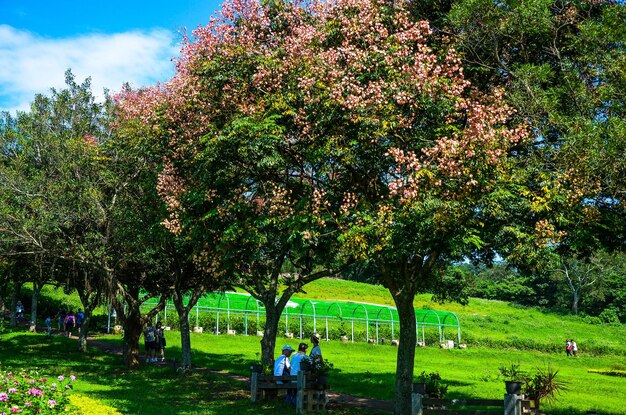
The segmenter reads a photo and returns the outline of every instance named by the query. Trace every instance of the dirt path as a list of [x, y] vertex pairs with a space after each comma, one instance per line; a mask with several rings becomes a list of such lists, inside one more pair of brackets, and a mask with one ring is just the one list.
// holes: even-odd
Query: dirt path
[[[336, 392], [328, 390], [327, 394], [329, 398], [327, 409], [348, 407], [364, 409], [364, 410], [380, 412], [393, 412], [393, 402], [389, 401], [366, 398], [358, 397], [351, 395]], [[108, 342], [99, 340], [96, 338], [89, 338], [88, 343], [90, 347], [95, 347], [108, 353], [122, 355], [122, 347]], [[245, 383], [249, 386], [249, 378], [244, 376], [228, 373], [214, 369], [204, 368], [193, 368], [198, 371], [202, 371], [222, 376]], [[161, 364], [174, 366], [174, 362], [169, 361]]]

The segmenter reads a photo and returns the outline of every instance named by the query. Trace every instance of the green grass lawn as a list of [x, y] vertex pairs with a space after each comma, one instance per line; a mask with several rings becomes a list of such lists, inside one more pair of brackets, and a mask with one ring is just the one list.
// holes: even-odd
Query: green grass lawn
[[[43, 374], [53, 377], [61, 374], [68, 376], [73, 374], [77, 377], [72, 402], [79, 407], [79, 413], [84, 415], [155, 414], [163, 415], [176, 414], [236, 415], [253, 414], [281, 415], [294, 411], [292, 407], [279, 400], [270, 401], [254, 404], [249, 401], [249, 392], [244, 383], [200, 370], [184, 375], [175, 372], [171, 366], [142, 365], [139, 369], [132, 371], [124, 369], [120, 355], [108, 354], [92, 348], [85, 354], [74, 352], [77, 340], [56, 336], [49, 340], [42, 334], [34, 334], [19, 330], [0, 334], [0, 366], [4, 369], [38, 367]], [[236, 353], [213, 354], [198, 350], [196, 356], [198, 362], [211, 363], [211, 367], [219, 367], [229, 371], [247, 373], [248, 362]], [[345, 409], [332, 412], [342, 415], [356, 415], [361, 411]], [[106, 336], [110, 342], [121, 343], [118, 336]], [[229, 337], [232, 349], [237, 350], [236, 340]], [[201, 338], [193, 337], [197, 344], [203, 345]], [[174, 341], [175, 333], [170, 333], [168, 340]], [[176, 346], [172, 352], [177, 353]]]
[[[75, 349], [75, 341], [56, 336], [49, 342], [41, 335], [23, 332], [3, 333], [0, 360], [4, 367], [37, 366], [52, 376], [58, 374], [77, 375], [76, 393], [125, 414], [271, 414], [289, 411], [281, 402], [272, 401], [257, 405], [250, 404], [245, 384], [200, 371], [188, 376], [177, 375], [171, 368], [143, 364], [136, 372], [123, 369], [119, 356], [91, 349], [87, 355], [69, 351]], [[624, 413], [623, 394], [626, 389], [626, 378], [589, 373], [588, 369], [601, 369], [624, 367], [624, 358], [612, 356], [582, 356], [576, 359], [561, 354], [487, 349], [447, 350], [427, 347], [417, 349], [415, 372], [438, 371], [449, 386], [448, 397], [499, 399], [504, 395], [503, 382], [498, 376], [497, 366], [513, 361], [520, 362], [523, 368], [530, 370], [550, 364], [568, 384], [569, 390], [562, 394], [554, 406], [544, 408], [548, 414], [585, 414], [588, 409], [597, 409], [600, 414], [615, 415]], [[369, 397], [392, 400], [393, 394], [396, 349], [391, 346], [382, 346], [359, 343], [328, 342], [322, 344], [324, 355], [336, 365], [331, 377], [331, 386], [334, 391]], [[193, 334], [192, 339], [195, 366], [244, 375], [248, 374], [250, 362], [256, 360], [259, 347], [257, 337], [200, 335]], [[180, 354], [178, 332], [168, 332], [168, 356], [174, 357]], [[88, 400], [84, 413], [115, 413], [110, 408], [108, 412], [95, 412]], [[120, 336], [104, 336], [105, 341], [120, 344]], [[278, 348], [288, 341], [279, 338]]]
[[[605, 415], [624, 415], [625, 409], [626, 378], [601, 374], [596, 371], [624, 371], [626, 367], [625, 349], [622, 344], [626, 334], [625, 325], [589, 325], [576, 316], [548, 313], [503, 302], [474, 299], [467, 306], [433, 303], [428, 296], [418, 296], [415, 303], [416, 308], [435, 308], [455, 312], [459, 317], [463, 338], [469, 345], [468, 349], [443, 350], [436, 347], [417, 348], [414, 373], [438, 371], [449, 386], [448, 397], [499, 399], [504, 396], [504, 385], [498, 374], [498, 366], [517, 361], [528, 371], [549, 366], [559, 370], [559, 377], [567, 382], [569, 389], [562, 394], [554, 406], [544, 408], [548, 414], [565, 415], [582, 415], [592, 408]], [[114, 413], [112, 408], [123, 414], [210, 414], [285, 413], [291, 411], [280, 402], [267, 402], [257, 406], [249, 403], [246, 387], [238, 382], [202, 372], [187, 377], [178, 375], [170, 368], [143, 365], [138, 371], [127, 371], [122, 367], [120, 356], [106, 354], [93, 349], [87, 354], [74, 353], [75, 341], [55, 336], [49, 343], [43, 336], [20, 332], [5, 332], [0, 335], [0, 361], [3, 367], [41, 367], [52, 375], [71, 372], [79, 377], [75, 394], [85, 414]], [[392, 400], [395, 377], [396, 349], [388, 345], [331, 341], [322, 344], [325, 357], [336, 365], [330, 381], [334, 391], [375, 398]], [[192, 334], [193, 359], [196, 366], [238, 374], [247, 375], [250, 363], [257, 360], [260, 350], [259, 337], [202, 335]], [[321, 280], [307, 286], [305, 294], [297, 294], [300, 299], [346, 300], [392, 305], [391, 297], [383, 287], [337, 280]], [[168, 332], [168, 357], [180, 358], [180, 341], [178, 332]], [[565, 338], [576, 338], [581, 351], [579, 358], [567, 358], [563, 350]], [[278, 338], [277, 348], [288, 342], [295, 346], [300, 341]], [[120, 343], [120, 336], [104, 336], [105, 341]]]

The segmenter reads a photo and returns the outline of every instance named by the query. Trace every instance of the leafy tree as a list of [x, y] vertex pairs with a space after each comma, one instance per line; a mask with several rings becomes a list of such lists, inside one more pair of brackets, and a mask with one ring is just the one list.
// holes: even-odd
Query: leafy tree
[[[176, 77], [169, 84], [126, 98], [128, 117], [138, 116], [167, 137], [172, 148], [160, 189], [171, 211], [168, 225], [173, 232], [190, 235], [202, 248], [202, 235], [216, 236], [225, 259], [211, 268], [233, 270], [239, 284], [261, 300], [269, 311], [265, 339], [289, 296], [307, 282], [334, 268], [333, 249], [338, 241], [343, 263], [367, 258], [375, 264], [384, 285], [391, 291], [401, 317], [401, 335], [397, 366], [396, 413], [409, 413], [416, 338], [413, 303], [416, 293], [434, 290], [440, 299], [461, 297], [462, 280], [445, 274], [447, 264], [486, 246], [489, 221], [507, 199], [505, 189], [512, 174], [506, 153], [526, 136], [525, 130], [506, 126], [511, 113], [497, 91], [487, 96], [469, 88], [455, 51], [444, 41], [431, 45], [428, 22], [413, 22], [407, 3], [385, 4], [341, 1], [309, 4], [238, 2], [224, 4], [222, 18], [195, 32], [196, 39], [185, 46]], [[298, 274], [280, 277], [285, 264], [298, 266]], [[274, 337], [263, 345], [264, 360], [273, 351]], [[281, 296], [275, 300], [279, 282], [285, 285]]]
[[[37, 95], [29, 112], [19, 112], [14, 122], [3, 122], [3, 161], [0, 174], [4, 197], [1, 202], [0, 235], [5, 247], [11, 247], [4, 255], [19, 255], [29, 262], [34, 272], [19, 282], [33, 281], [34, 285], [32, 318], [36, 318], [37, 295], [43, 284], [53, 278], [59, 283], [66, 282], [65, 276], [57, 270], [66, 271], [81, 266], [87, 268], [92, 267], [99, 247], [93, 245], [93, 229], [99, 225], [102, 216], [98, 205], [100, 193], [97, 186], [100, 179], [99, 161], [96, 157], [96, 136], [103, 137], [105, 116], [102, 105], [95, 103], [91, 93], [89, 79], [81, 84], [76, 83], [69, 70], [66, 74], [67, 89], [51, 90], [50, 96]], [[83, 332], [88, 332], [88, 319]], [[87, 315], [93, 307], [86, 307]]]
[[196, 247], [195, 262], [204, 272], [218, 278], [228, 274], [231, 284], [241, 286], [264, 304], [266, 312], [265, 334], [261, 342], [263, 361], [273, 361], [279, 317], [289, 298], [307, 283], [331, 273], [332, 263], [323, 261], [331, 256], [327, 245], [335, 241], [332, 221], [325, 221], [326, 209], [315, 197], [323, 192], [330, 175], [326, 165], [325, 141], [312, 139], [298, 115], [302, 97], [297, 80], [303, 70], [308, 70], [307, 61], [297, 56], [291, 56], [278, 45], [294, 48], [301, 22], [313, 19], [310, 12], [289, 3], [225, 3], [222, 15], [210, 25], [195, 32], [195, 39], [185, 45], [176, 76], [165, 87], [125, 94], [121, 100], [126, 119], [138, 118], [157, 126], [151, 133], [169, 144], [170, 152], [165, 155], [165, 168], [158, 188], [168, 204], [170, 216], [164, 223], [175, 235], [193, 240]]
[[445, 272], [448, 264], [487, 247], [491, 220], [506, 202], [506, 189], [513, 175], [506, 154], [525, 137], [524, 129], [509, 128], [506, 123], [511, 114], [497, 91], [486, 97], [471, 89], [464, 78], [458, 57], [448, 42], [433, 42], [428, 22], [412, 20], [408, 4], [400, 2], [389, 8], [385, 4], [338, 2], [326, 3], [324, 13], [315, 14], [319, 22], [314, 30], [319, 30], [309, 52], [316, 70], [302, 79], [300, 87], [304, 90], [308, 121], [333, 143], [327, 149], [333, 162], [332, 193], [340, 203], [338, 221], [343, 255], [348, 258], [367, 259], [376, 265], [382, 283], [390, 290], [400, 316], [400, 343], [396, 373], [396, 413], [410, 413], [416, 337], [415, 328], [414, 299], [417, 292], [434, 292], [438, 299], [454, 298], [463, 301], [462, 280]]
[[518, 213], [508, 212], [515, 234], [501, 240], [515, 246], [525, 245], [529, 248], [504, 251], [510, 260], [531, 268], [546, 270], [547, 257], [542, 259], [536, 248], [556, 248], [561, 255], [589, 257], [596, 248], [623, 249], [624, 239], [623, 220], [623, 165], [624, 101], [623, 88], [625, 84], [626, 34], [622, 23], [626, 17], [626, 6], [623, 2], [578, 0], [571, 2], [549, 0], [492, 2], [481, 0], [465, 0], [454, 3], [446, 20], [446, 29], [459, 39], [468, 78], [477, 86], [487, 90], [495, 85], [506, 87], [505, 99], [529, 125], [536, 137], [529, 145], [518, 149], [520, 177], [526, 182], [527, 203], [511, 205]]

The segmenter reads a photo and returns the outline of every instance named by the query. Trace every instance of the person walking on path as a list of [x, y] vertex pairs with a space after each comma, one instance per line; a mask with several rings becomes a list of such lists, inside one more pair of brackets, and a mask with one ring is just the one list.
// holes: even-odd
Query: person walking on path
[[577, 344], [574, 339], [571, 339], [571, 352], [574, 357], [577, 357], [578, 349]]
[[572, 354], [572, 345], [570, 340], [568, 339], [567, 339], [565, 344], [566, 356], [571, 356]]
[[22, 319], [24, 315], [24, 307], [21, 301], [22, 300], [18, 300], [16, 306], [16, 315], [17, 319]]
[[77, 330], [79, 337], [80, 335], [82, 330], [82, 326], [84, 321], [85, 316], [82, 310], [80, 309], [79, 308], [75, 316], [75, 323]]
[[147, 326], [144, 331], [145, 350], [146, 356], [146, 363], [152, 363], [156, 362], [156, 343], [157, 337], [156, 330], [151, 321], [147, 321]]
[[75, 314], [71, 311], [69, 311], [66, 316], [64, 321], [65, 325], [65, 335], [70, 339], [72, 335], [72, 331], [76, 324]]
[[156, 333], [157, 337], [156, 342], [156, 347], [157, 349], [155, 354], [160, 354], [160, 358], [161, 362], [165, 362], [165, 357], [164, 352], [166, 344], [166, 340], [164, 334], [164, 333], [161, 322], [157, 322], [156, 327]]
[[47, 338], [49, 338], [51, 337], [52, 323], [52, 317], [50, 316], [48, 316], [45, 320]]
[[66, 314], [65, 309], [61, 307], [58, 311], [56, 316], [58, 320], [57, 321], [58, 334], [66, 332], [65, 331], [65, 322]]

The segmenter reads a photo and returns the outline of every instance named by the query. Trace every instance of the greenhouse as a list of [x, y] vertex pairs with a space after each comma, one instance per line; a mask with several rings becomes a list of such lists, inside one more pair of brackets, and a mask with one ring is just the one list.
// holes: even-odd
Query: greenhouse
[[[354, 302], [326, 301], [293, 298], [289, 301], [282, 314], [279, 325], [279, 333], [284, 332], [284, 336], [302, 339], [306, 338], [312, 333], [317, 333], [325, 340], [364, 341], [380, 344], [397, 340], [399, 332], [399, 320], [396, 308], [384, 305]], [[218, 334], [262, 335], [265, 316], [263, 304], [248, 294], [233, 292], [207, 294], [201, 299], [190, 314], [190, 319], [198, 331], [206, 331]], [[436, 344], [451, 340], [461, 343], [461, 331], [458, 318], [455, 313], [429, 309], [415, 309], [418, 345]], [[165, 308], [157, 317], [166, 326], [177, 326], [177, 316], [173, 304], [168, 303]]]

